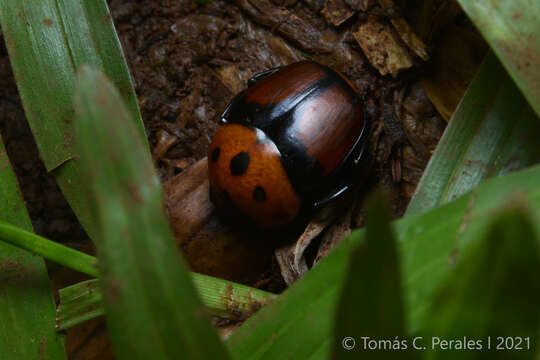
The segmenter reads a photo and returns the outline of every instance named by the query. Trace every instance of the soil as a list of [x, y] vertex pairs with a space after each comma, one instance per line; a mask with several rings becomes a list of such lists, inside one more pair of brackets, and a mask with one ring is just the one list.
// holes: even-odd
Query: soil
[[[446, 125], [429, 101], [419, 83], [425, 64], [413, 55], [415, 66], [397, 76], [381, 76], [367, 61], [352, 34], [369, 13], [384, 19], [388, 14], [369, 1], [357, 1], [372, 5], [366, 12], [358, 11], [337, 27], [326, 22], [324, 15], [324, 2], [313, 0], [303, 2], [294, 0], [250, 1], [238, 0], [234, 3], [218, 1], [203, 5], [177, 1], [144, 1], [110, 0], [109, 5], [134, 83], [156, 167], [161, 180], [166, 182], [205, 156], [209, 144], [225, 106], [251, 76], [266, 69], [304, 59], [313, 59], [341, 71], [351, 79], [365, 100], [367, 112], [373, 120], [370, 144], [374, 162], [370, 187], [381, 186], [391, 194], [393, 217], [401, 216]], [[25, 201], [36, 232], [48, 238], [81, 248], [88, 247], [88, 239], [58, 188], [52, 176], [46, 172], [26, 121], [4, 45], [0, 41], [0, 131], [21, 186]], [[266, 276], [276, 276], [277, 268], [273, 261], [266, 270]]]
[[[352, 34], [366, 15], [360, 11], [338, 27], [328, 24], [323, 16], [316, 13], [322, 6], [314, 2], [287, 1], [285, 8], [266, 1], [256, 0], [250, 2], [239, 0], [235, 3], [216, 1], [203, 5], [173, 1], [147, 2], [143, 1], [111, 0], [109, 4], [133, 79], [157, 170], [162, 181], [166, 182], [204, 156], [225, 106], [251, 76], [266, 69], [303, 59], [313, 59], [340, 70], [352, 80], [365, 100], [367, 110], [372, 120], [371, 149], [375, 162], [370, 183], [384, 188], [390, 193], [394, 218], [402, 215], [426, 164], [446, 125], [426, 97], [418, 80], [425, 66], [418, 58], [413, 69], [402, 72], [396, 77], [380, 76], [364, 57]], [[48, 238], [80, 247], [88, 239], [51, 176], [45, 171], [25, 118], [3, 41], [0, 51], [1, 88], [0, 93], [0, 131], [16, 173], [36, 232]], [[383, 18], [387, 16], [376, 6], [366, 12]], [[281, 9], [286, 9], [288, 18], [281, 19], [268, 16], [284, 16]], [[256, 13], [254, 5], [265, 8], [265, 12]], [[301, 31], [307, 28], [317, 36]]]

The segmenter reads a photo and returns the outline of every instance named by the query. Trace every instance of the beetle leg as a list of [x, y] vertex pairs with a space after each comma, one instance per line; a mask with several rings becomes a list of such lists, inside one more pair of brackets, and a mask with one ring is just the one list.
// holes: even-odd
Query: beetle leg
[[253, 85], [257, 82], [263, 78], [276, 72], [283, 67], [276, 67], [256, 74], [251, 78], [247, 81], [248, 88], [249, 87]]
[[344, 185], [343, 187], [324, 198], [314, 203], [314, 208], [318, 208], [324, 206], [329, 203], [336, 199], [342, 195], [350, 189], [350, 185]]
[[227, 122], [228, 113], [229, 113], [231, 106], [232, 102], [230, 103], [229, 103], [224, 111], [221, 116], [221, 122], [222, 124], [226, 124]]
[[354, 154], [355, 156], [353, 160], [353, 162], [355, 166], [359, 165], [363, 157], [365, 149], [366, 149], [368, 141], [366, 140], [364, 140], [359, 150], [356, 154]]

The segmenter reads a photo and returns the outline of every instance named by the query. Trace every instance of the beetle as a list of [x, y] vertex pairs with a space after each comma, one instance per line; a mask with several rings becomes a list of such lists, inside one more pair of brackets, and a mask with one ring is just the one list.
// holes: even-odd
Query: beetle
[[222, 214], [243, 214], [255, 222], [261, 228], [271, 228], [285, 226], [342, 196], [351, 189], [355, 176], [365, 157], [368, 132], [368, 126], [363, 103], [354, 85], [344, 75], [321, 64], [311, 61], [302, 61], [285, 66], [272, 69], [256, 75], [248, 81], [248, 87], [233, 98], [222, 115], [222, 124], [213, 137], [208, 152], [208, 164], [211, 199]]

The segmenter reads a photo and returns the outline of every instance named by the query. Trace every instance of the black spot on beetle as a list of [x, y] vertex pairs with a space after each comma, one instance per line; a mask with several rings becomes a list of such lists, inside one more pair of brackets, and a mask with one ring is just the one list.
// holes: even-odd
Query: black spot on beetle
[[250, 157], [248, 153], [246, 152], [240, 152], [231, 159], [230, 166], [230, 170], [232, 175], [235, 176], [239, 176], [245, 173], [248, 168], [250, 161]]
[[218, 160], [220, 153], [220, 148], [219, 147], [215, 148], [212, 152], [211, 157], [212, 162], [216, 162]]
[[266, 199], [266, 195], [265, 191], [261, 186], [257, 186], [254, 190], [253, 193], [253, 197], [256, 202], [264, 202]]

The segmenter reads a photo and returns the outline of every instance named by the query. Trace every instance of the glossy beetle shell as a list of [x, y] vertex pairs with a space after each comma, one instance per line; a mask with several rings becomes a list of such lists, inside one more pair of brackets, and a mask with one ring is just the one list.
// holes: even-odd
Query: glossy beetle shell
[[235, 208], [249, 217], [262, 227], [273, 227], [290, 223], [302, 212], [318, 207], [347, 191], [363, 156], [367, 135], [363, 105], [353, 85], [341, 74], [315, 62], [304, 61], [257, 74], [249, 83], [249, 87], [235, 96], [223, 114], [223, 125], [214, 136], [208, 152], [211, 189], [213, 200], [220, 209]]

